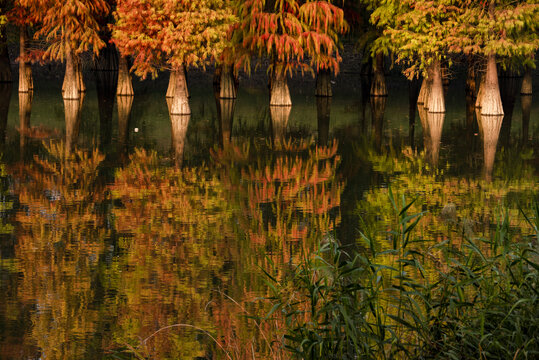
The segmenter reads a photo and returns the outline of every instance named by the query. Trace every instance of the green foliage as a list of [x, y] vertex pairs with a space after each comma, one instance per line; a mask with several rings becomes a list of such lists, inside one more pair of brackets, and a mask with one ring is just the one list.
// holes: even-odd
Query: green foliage
[[535, 234], [517, 241], [513, 238], [506, 213], [502, 213], [493, 238], [467, 238], [465, 243], [456, 244], [449, 240], [437, 243], [431, 242], [427, 248], [418, 251], [417, 245], [425, 243], [424, 239], [416, 237], [414, 230], [424, 213], [408, 213], [414, 202], [406, 202], [403, 196], [400, 205], [390, 190], [389, 199], [397, 225], [386, 233], [392, 245], [378, 251], [372, 236], [361, 233], [363, 249], [346, 249], [330, 238], [313, 256], [308, 256], [293, 270], [289, 279], [279, 280], [268, 274], [274, 307], [268, 316], [284, 319], [287, 331], [282, 343], [295, 357], [309, 359], [379, 359], [386, 358], [519, 359], [536, 358], [539, 354], [539, 347], [536, 342], [539, 335], [539, 266], [537, 262], [537, 224], [539, 212], [537, 202], [534, 217], [526, 217]]

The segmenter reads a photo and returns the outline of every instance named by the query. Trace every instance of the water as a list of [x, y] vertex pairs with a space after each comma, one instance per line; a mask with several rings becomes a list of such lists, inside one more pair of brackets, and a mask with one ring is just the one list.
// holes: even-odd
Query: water
[[232, 358], [271, 358], [283, 329], [245, 317], [267, 314], [271, 306], [261, 298], [269, 294], [263, 270], [276, 266], [278, 279], [320, 242], [335, 238], [364, 252], [359, 230], [372, 234], [379, 250], [388, 247], [390, 239], [386, 232], [394, 222], [387, 189], [416, 201], [411, 211], [427, 211], [415, 234], [434, 243], [448, 238], [458, 243], [464, 236], [489, 237], [507, 208], [515, 238], [531, 233], [518, 209], [528, 210], [538, 190], [539, 105], [532, 101], [530, 123], [522, 123], [521, 98], [517, 93], [511, 118], [467, 118], [463, 80], [454, 78], [448, 91], [446, 116], [417, 112], [413, 128], [409, 119], [408, 84], [396, 74], [388, 78], [389, 98], [371, 99], [362, 96], [359, 73], [348, 73], [336, 79], [332, 101], [315, 98], [312, 78], [291, 83], [293, 104], [288, 120], [286, 108], [270, 111], [264, 75], [242, 80], [237, 101], [217, 103], [213, 95], [210, 74], [197, 73], [190, 75], [191, 118], [174, 118], [172, 127], [165, 99], [166, 75], [153, 82], [135, 82], [136, 97], [115, 100], [106, 73], [97, 81], [92, 73], [87, 74], [87, 92], [78, 115], [79, 104], [62, 102], [59, 81], [53, 74], [38, 74], [29, 117], [20, 118], [19, 97], [13, 88], [0, 89], [7, 106], [0, 107], [6, 121], [1, 169], [0, 290], [4, 295], [0, 307], [0, 359], [115, 358], [149, 357], [159, 359], [226, 358], [225, 350]]

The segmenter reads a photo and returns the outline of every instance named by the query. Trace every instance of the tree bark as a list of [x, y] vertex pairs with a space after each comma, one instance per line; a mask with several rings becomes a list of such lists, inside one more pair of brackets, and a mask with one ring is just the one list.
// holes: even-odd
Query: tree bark
[[291, 106], [278, 106], [270, 105], [270, 112], [272, 128], [273, 140], [274, 145], [278, 144], [282, 144], [286, 134], [286, 130], [291, 110]]
[[420, 105], [424, 106], [426, 104], [428, 89], [429, 85], [429, 81], [428, 77], [424, 77], [421, 84], [420, 90], [418, 95], [417, 104]]
[[118, 114], [118, 149], [119, 153], [123, 156], [127, 152], [129, 133], [129, 126], [134, 96], [117, 96]]
[[1, 26], [0, 29], [0, 82], [12, 82], [12, 73], [8, 50], [7, 41], [6, 26]]
[[183, 162], [183, 157], [186, 139], [187, 130], [191, 115], [189, 114], [178, 115], [176, 114], [171, 114], [172, 137], [172, 141], [174, 152], [174, 157], [176, 166], [180, 167]]
[[28, 92], [33, 90], [33, 82], [32, 71], [30, 63], [26, 60], [27, 53], [26, 49], [27, 45], [27, 40], [28, 36], [26, 27], [22, 26], [19, 28], [20, 32], [20, 44], [19, 67], [19, 92]]
[[232, 67], [224, 64], [220, 73], [220, 91], [219, 95], [221, 99], [235, 99], [237, 96], [237, 88], [235, 79]]
[[492, 116], [480, 115], [478, 120], [481, 131], [481, 135], [483, 140], [484, 156], [484, 170], [485, 178], [488, 182], [492, 180], [492, 174], [497, 144], [503, 120], [503, 115]]
[[330, 115], [331, 101], [331, 97], [324, 96], [324, 97], [321, 96], [316, 98], [317, 111], [318, 133], [318, 146], [327, 146], [329, 139]]
[[527, 67], [524, 73], [522, 81], [521, 92], [522, 95], [532, 95], [532, 69], [529, 67]]
[[185, 70], [183, 66], [174, 71], [176, 73], [173, 77], [174, 83], [175, 84], [173, 92], [174, 94], [170, 108], [171, 114], [176, 115], [186, 115], [191, 114], [190, 106], [189, 105], [187, 85], [186, 81]]
[[385, 78], [384, 71], [384, 58], [382, 53], [378, 53], [376, 56], [376, 62], [374, 67], [374, 71], [373, 82], [372, 80], [370, 95], [373, 96], [386, 96], [388, 95], [387, 91]]
[[444, 94], [441, 74], [440, 63], [439, 59], [435, 59], [433, 66], [432, 79], [432, 85], [427, 104], [428, 111], [431, 113], [441, 113], [445, 112], [445, 107]]
[[274, 70], [272, 75], [271, 84], [270, 106], [291, 106], [292, 104], [288, 86], [287, 81], [286, 75], [281, 71]]
[[122, 55], [119, 60], [118, 81], [116, 95], [123, 96], [133, 96], [134, 94], [131, 78], [128, 67], [127, 58]]
[[[71, 48], [69, 45], [66, 45], [66, 68], [64, 80], [62, 89], [63, 93], [63, 98], [66, 100], [70, 100], [81, 99], [80, 91], [78, 79], [76, 75], [76, 72], [74, 60]], [[67, 117], [67, 110], [66, 115]]]
[[315, 96], [324, 97], [332, 97], [331, 75], [330, 71], [326, 69], [322, 70], [320, 70], [317, 75], [316, 81], [316, 85]]
[[[174, 70], [170, 71], [169, 83], [167, 89], [166, 97], [169, 98], [174, 98], [176, 86], [177, 86], [177, 79], [178, 71]], [[189, 92], [188, 90], [187, 75], [186, 71], [184, 67], [182, 67], [183, 81], [185, 81], [185, 89], [187, 98], [190, 98]]]
[[482, 96], [481, 103], [481, 115], [504, 115], [503, 107], [502, 105], [498, 80], [495, 55], [488, 55], [487, 66], [487, 70], [485, 75], [485, 79], [484, 92]]
[[481, 108], [481, 103], [484, 95], [485, 85], [485, 80], [486, 78], [484, 73], [479, 73], [479, 87], [477, 93], [475, 104], [476, 109], [477, 108]]
[[226, 146], [230, 144], [232, 132], [233, 123], [233, 119], [235, 107], [236, 99], [222, 99], [218, 99], [218, 108], [219, 126], [220, 140], [221, 146]]

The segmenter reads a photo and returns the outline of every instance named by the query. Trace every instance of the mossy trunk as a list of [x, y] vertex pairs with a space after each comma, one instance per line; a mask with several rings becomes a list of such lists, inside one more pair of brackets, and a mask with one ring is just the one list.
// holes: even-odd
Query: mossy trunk
[[287, 79], [286, 75], [282, 71], [274, 70], [272, 76], [270, 86], [270, 106], [283, 106], [287, 107], [292, 105], [289, 89], [287, 83]]
[[409, 85], [409, 136], [410, 146], [414, 149], [414, 137], [415, 131], [416, 115], [417, 105], [420, 89], [420, 84], [418, 79], [414, 79], [408, 83]]
[[377, 151], [381, 151], [383, 139], [383, 130], [384, 116], [386, 104], [386, 97], [382, 96], [372, 96], [370, 101], [371, 105], [372, 122], [374, 131], [374, 137], [375, 147]]
[[118, 80], [117, 87], [116, 95], [123, 96], [133, 96], [134, 94], [131, 77], [129, 71], [127, 57], [121, 56], [119, 60]]
[[11, 65], [9, 57], [7, 42], [7, 37], [6, 26], [4, 25], [0, 27], [0, 83], [5, 82], [12, 82], [12, 74]]
[[427, 102], [427, 106], [429, 113], [441, 113], [445, 112], [445, 106], [444, 95], [440, 65], [440, 61], [437, 59], [434, 60], [432, 71], [432, 83], [431, 90]]
[[224, 99], [220, 98], [222, 99], [218, 99], [218, 110], [219, 126], [220, 140], [221, 146], [226, 146], [230, 144], [232, 133], [233, 121], [236, 99]]
[[[33, 91], [27, 92], [19, 92], [19, 121], [20, 143], [21, 153], [23, 153], [25, 148], [26, 144], [27, 137], [30, 126], [31, 114], [32, 103], [33, 97]], [[24, 156], [20, 157], [24, 159]]]
[[172, 142], [174, 153], [174, 158], [176, 166], [180, 167], [183, 162], [183, 157], [186, 139], [187, 130], [191, 115], [189, 114], [182, 115], [170, 114], [172, 130]]
[[504, 115], [499, 86], [498, 79], [496, 63], [496, 58], [493, 54], [488, 56], [487, 63], [487, 68], [485, 78], [484, 92], [481, 99], [481, 115]]
[[94, 71], [96, 83], [100, 129], [100, 149], [104, 150], [111, 144], [112, 138], [112, 121], [114, 109], [114, 100], [117, 89], [118, 73], [114, 71]]
[[184, 67], [182, 66], [175, 70], [175, 75], [173, 76], [174, 82], [174, 88], [173, 92], [174, 94], [170, 108], [170, 113], [174, 115], [187, 115], [191, 114], [190, 106], [189, 105], [187, 85]]
[[0, 83], [0, 144], [5, 144], [6, 129], [7, 125], [10, 102], [12, 91], [12, 82]]
[[331, 97], [324, 96], [326, 97], [317, 97], [316, 100], [317, 111], [318, 133], [318, 146], [327, 146], [329, 139], [330, 116], [331, 102]]
[[[66, 100], [77, 100], [81, 97], [78, 79], [76, 73], [76, 66], [73, 54], [69, 45], [66, 45], [66, 67], [63, 85], [62, 87], [63, 97]], [[67, 111], [66, 113], [66, 119], [67, 117]]]
[[81, 117], [80, 117], [83, 99], [83, 95], [78, 99], [64, 99], [65, 120], [66, 138], [65, 142], [66, 144], [66, 154], [70, 154], [73, 150], [78, 140], [78, 137]]
[[271, 125], [274, 144], [282, 144], [285, 138], [286, 134], [287, 125], [289, 118], [291, 110], [291, 106], [270, 106]]
[[113, 43], [107, 43], [107, 46], [100, 50], [99, 56], [94, 59], [94, 71], [108, 71], [115, 72], [119, 71], [119, 56], [118, 51]]
[[316, 78], [316, 83], [315, 96], [324, 97], [332, 97], [331, 75], [330, 71], [326, 69], [319, 71]]
[[373, 71], [373, 77], [370, 94], [372, 96], [388, 96], [387, 90], [384, 72], [384, 58], [382, 53], [378, 53], [376, 56], [376, 60]]
[[429, 157], [430, 161], [433, 166], [437, 166], [439, 161], [439, 152], [440, 148], [443, 125], [445, 117], [445, 113], [437, 113], [427, 112], [426, 117], [427, 127], [429, 134], [428, 138], [430, 142], [427, 146], [427, 154]]
[[220, 74], [219, 84], [220, 89], [219, 96], [222, 99], [235, 99], [237, 96], [237, 84], [234, 75], [233, 68], [228, 65], [223, 65]]
[[529, 135], [529, 126], [531, 110], [532, 102], [532, 95], [521, 95], [522, 117], [522, 143], [525, 144], [527, 143]]
[[484, 156], [484, 173], [486, 181], [491, 181], [497, 145], [500, 132], [503, 120], [503, 115], [491, 116], [481, 114], [478, 120], [483, 142]]
[[24, 26], [19, 28], [20, 34], [20, 44], [19, 67], [19, 85], [18, 92], [28, 92], [33, 90], [33, 81], [31, 65], [26, 59], [27, 55], [27, 45], [28, 37], [27, 28]]
[[123, 156], [127, 151], [129, 135], [129, 126], [131, 115], [131, 111], [133, 103], [134, 96], [117, 96], [118, 125], [118, 152]]
[[524, 73], [522, 81], [521, 92], [522, 95], [532, 95], [532, 69], [529, 67], [527, 67]]

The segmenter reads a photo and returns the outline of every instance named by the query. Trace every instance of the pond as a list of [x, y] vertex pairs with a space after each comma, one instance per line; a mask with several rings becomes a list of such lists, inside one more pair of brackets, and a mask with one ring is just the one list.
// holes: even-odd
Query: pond
[[432, 242], [491, 236], [505, 212], [516, 238], [531, 233], [519, 209], [528, 212], [538, 195], [539, 103], [519, 94], [519, 78], [501, 79], [505, 117], [478, 117], [466, 104], [463, 78], [452, 78], [446, 96], [446, 114], [429, 114], [409, 102], [409, 94], [418, 91], [396, 72], [388, 75], [389, 97], [370, 98], [361, 88], [362, 76], [352, 69], [335, 78], [333, 98], [316, 98], [311, 77], [291, 81], [293, 108], [270, 108], [265, 74], [241, 77], [238, 100], [215, 100], [211, 72], [193, 71], [189, 76], [192, 116], [170, 118], [165, 97], [168, 75], [135, 83], [135, 98], [115, 98], [114, 73], [85, 73], [88, 89], [82, 104], [61, 101], [60, 76], [55, 72], [37, 72], [34, 94], [18, 96], [15, 85], [0, 85], [0, 129], [2, 133], [0, 255], [0, 359], [152, 358], [157, 359], [228, 358], [268, 358], [277, 348], [281, 329], [250, 317], [263, 317], [272, 307], [264, 298], [269, 292], [264, 270], [274, 266], [285, 272], [329, 238], [364, 249], [359, 231], [371, 234], [381, 249], [389, 245], [386, 231], [394, 222], [387, 190], [415, 201], [414, 210], [426, 212], [416, 232]]

